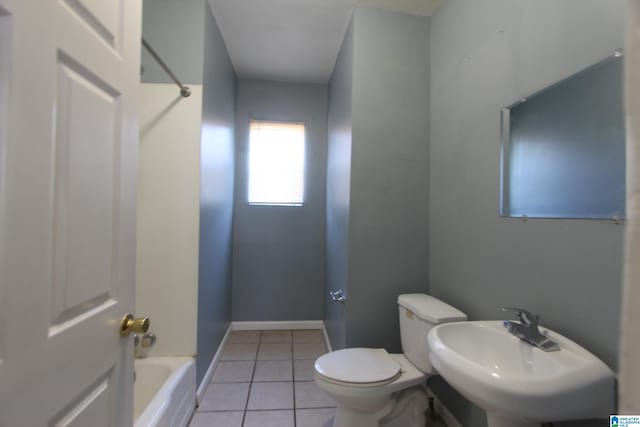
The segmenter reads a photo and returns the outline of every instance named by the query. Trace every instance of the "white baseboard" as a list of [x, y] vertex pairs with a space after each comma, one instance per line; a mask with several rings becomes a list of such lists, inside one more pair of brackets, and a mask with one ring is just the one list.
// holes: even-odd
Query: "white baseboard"
[[434, 402], [435, 410], [442, 418], [445, 423], [446, 423], [447, 427], [464, 427], [451, 413], [446, 406], [444, 406], [437, 396], [433, 393], [431, 389], [427, 387], [427, 393], [428, 397], [434, 397]]
[[247, 330], [289, 330], [296, 329], [294, 330], [307, 329], [323, 329], [324, 322], [321, 320], [311, 320], [309, 321], [234, 321], [231, 325], [232, 330], [238, 331]]
[[332, 352], [333, 351], [332, 348], [328, 335], [325, 322], [322, 322], [322, 329], [325, 340], [326, 347], [328, 352]]
[[216, 366], [218, 362], [221, 355], [223, 349], [231, 333], [232, 329], [232, 324], [230, 324], [223, 338], [220, 343], [216, 352], [213, 357], [211, 362], [201, 382], [197, 389], [196, 399], [198, 406], [202, 400], [213, 375]]

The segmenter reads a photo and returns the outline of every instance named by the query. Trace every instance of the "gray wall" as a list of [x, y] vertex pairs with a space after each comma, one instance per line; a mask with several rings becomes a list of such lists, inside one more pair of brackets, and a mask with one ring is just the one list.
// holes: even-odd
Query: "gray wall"
[[325, 323], [333, 349], [345, 348], [345, 305], [331, 302], [328, 296], [328, 291], [342, 290], [348, 292], [349, 211], [351, 171], [353, 65], [353, 19], [350, 24], [337, 59], [329, 85], [328, 130], [327, 184], [326, 201], [326, 266]]
[[[327, 309], [327, 322], [333, 345], [384, 347], [393, 352], [401, 351], [398, 320], [397, 295], [403, 293], [424, 291], [427, 285], [428, 235], [427, 231], [428, 199], [428, 25], [427, 18], [359, 6], [354, 13], [352, 33], [348, 34], [333, 77], [330, 106], [332, 150], [328, 168], [339, 169], [340, 175], [331, 178], [329, 190], [342, 190], [339, 200], [329, 191], [330, 209], [337, 217], [327, 223], [337, 231], [328, 230], [327, 247], [342, 250], [348, 244], [348, 254], [338, 253], [341, 259], [330, 262], [328, 287], [341, 286], [344, 275], [348, 276], [345, 288], [348, 297], [344, 321], [345, 339], [340, 336], [340, 308]], [[347, 136], [351, 124], [351, 151]], [[351, 98], [341, 91], [351, 89]]]
[[207, 5], [205, 17], [204, 60], [204, 83], [201, 152], [200, 248], [199, 269], [198, 318], [197, 355], [197, 378], [200, 383], [223, 337], [231, 319], [231, 277], [233, 194], [234, 186], [234, 137], [235, 115], [235, 90], [236, 78], [225, 45], [213, 16]]
[[397, 294], [425, 291], [428, 279], [428, 131], [428, 18], [358, 6], [354, 14], [353, 127], [349, 245], [349, 300], [347, 311], [347, 346], [376, 346], [396, 352], [401, 351], [398, 317]]
[[[233, 320], [244, 321], [305, 320], [322, 318], [325, 269], [325, 211], [327, 132], [327, 85], [281, 83], [240, 79], [237, 90], [236, 131], [236, 181], [233, 241], [233, 293], [232, 304]], [[247, 154], [249, 125], [251, 118], [261, 120], [286, 121], [300, 121], [306, 124], [306, 138], [305, 201], [302, 207], [274, 206], [250, 206], [247, 202]]]
[[[143, 0], [143, 29], [142, 34], [145, 39], [160, 56], [169, 67], [184, 84], [201, 84], [203, 80], [205, 25], [205, 16], [210, 13], [206, 0]], [[143, 70], [142, 81], [146, 83], [171, 83], [173, 82], [143, 47], [141, 59]]]
[[[618, 341], [623, 227], [606, 221], [552, 220], [518, 220], [499, 217], [499, 171], [500, 109], [607, 56], [623, 45], [624, 1], [574, 0], [490, 0], [479, 2], [447, 0], [431, 19], [430, 44], [431, 53], [430, 96], [431, 109], [430, 216], [430, 292], [464, 311], [473, 319], [505, 318], [499, 307], [504, 305], [523, 306], [541, 315], [542, 324], [568, 336], [599, 356], [612, 368], [616, 368]], [[458, 400], [440, 384], [436, 387], [466, 427], [484, 426], [481, 413]]]

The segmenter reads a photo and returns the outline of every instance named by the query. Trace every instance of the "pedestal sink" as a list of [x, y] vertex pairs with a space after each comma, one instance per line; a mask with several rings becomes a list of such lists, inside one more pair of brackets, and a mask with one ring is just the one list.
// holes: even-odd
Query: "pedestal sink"
[[469, 400], [487, 411], [488, 427], [539, 427], [542, 422], [599, 418], [606, 418], [615, 412], [615, 375], [601, 360], [574, 342], [552, 331], [540, 328], [551, 339], [560, 345], [561, 351], [545, 352], [524, 342], [507, 332], [501, 321], [473, 321], [449, 323], [437, 326], [429, 334], [430, 358], [434, 367], [448, 383]]

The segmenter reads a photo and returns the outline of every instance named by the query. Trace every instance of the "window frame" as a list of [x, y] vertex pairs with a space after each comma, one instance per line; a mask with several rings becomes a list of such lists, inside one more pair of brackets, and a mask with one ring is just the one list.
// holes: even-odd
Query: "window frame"
[[[246, 194], [245, 201], [249, 207], [303, 207], [305, 204], [307, 192], [307, 130], [306, 122], [301, 120], [280, 120], [264, 119], [253, 117], [249, 120], [247, 132], [246, 155]], [[263, 123], [287, 125], [302, 125], [303, 131], [303, 161], [302, 184], [302, 202], [290, 202], [286, 203], [272, 202], [251, 202], [250, 198], [251, 170], [250, 164], [251, 154], [251, 129], [253, 123]]]

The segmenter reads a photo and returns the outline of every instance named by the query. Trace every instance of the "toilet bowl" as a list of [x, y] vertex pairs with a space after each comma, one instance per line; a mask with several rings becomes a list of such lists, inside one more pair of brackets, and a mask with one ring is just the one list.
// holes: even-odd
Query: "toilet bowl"
[[324, 355], [317, 359], [314, 365], [316, 385], [335, 399], [338, 404], [333, 427], [424, 427], [427, 399], [424, 387], [427, 376], [434, 373], [428, 357], [427, 336], [430, 329], [440, 323], [466, 320], [466, 315], [448, 304], [424, 294], [405, 294], [398, 297], [403, 354], [389, 354], [385, 349], [363, 348], [351, 348], [335, 351]]
[[[315, 364], [316, 375], [315, 380], [319, 387], [330, 395], [339, 403], [333, 427], [375, 426], [391, 424], [380, 424], [380, 420], [389, 414], [396, 405], [396, 393], [415, 386], [421, 386], [426, 379], [426, 375], [412, 365], [403, 354], [389, 354], [383, 349], [354, 348], [332, 352], [319, 358]], [[419, 418], [416, 425], [424, 426], [424, 412], [427, 408], [426, 398], [417, 404], [424, 406], [418, 411], [422, 416], [422, 423]], [[350, 366], [354, 368], [348, 370], [335, 365]]]

